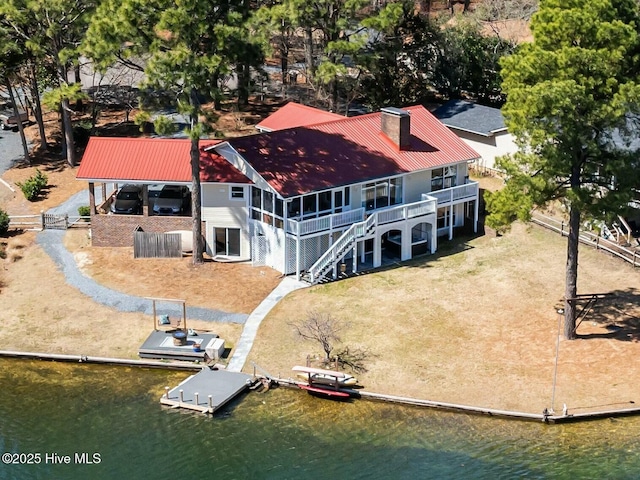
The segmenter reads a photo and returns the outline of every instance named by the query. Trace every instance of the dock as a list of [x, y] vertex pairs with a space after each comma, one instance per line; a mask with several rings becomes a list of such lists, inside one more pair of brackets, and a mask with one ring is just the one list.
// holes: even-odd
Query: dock
[[[217, 334], [199, 333], [195, 336], [188, 335], [185, 340], [184, 345], [175, 345], [173, 338], [173, 331], [152, 331], [152, 332], [138, 350], [138, 354], [140, 358], [144, 358], [168, 360], [204, 362], [206, 353], [208, 359], [216, 361], [220, 359], [224, 352], [224, 340], [219, 338]], [[202, 347], [197, 350], [193, 348], [197, 341]]]
[[166, 392], [160, 400], [161, 404], [177, 408], [182, 408], [212, 414], [242, 393], [249, 389], [256, 379], [252, 375], [220, 369], [205, 367], [198, 373], [189, 377], [173, 389], [166, 388]]

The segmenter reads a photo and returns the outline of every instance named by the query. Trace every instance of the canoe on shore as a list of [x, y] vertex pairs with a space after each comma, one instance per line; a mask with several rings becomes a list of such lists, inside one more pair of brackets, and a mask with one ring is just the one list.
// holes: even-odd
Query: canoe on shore
[[295, 366], [293, 369], [299, 378], [303, 379], [311, 383], [316, 384], [335, 386], [337, 381], [338, 386], [349, 387], [357, 385], [357, 378], [343, 372], [307, 367]]

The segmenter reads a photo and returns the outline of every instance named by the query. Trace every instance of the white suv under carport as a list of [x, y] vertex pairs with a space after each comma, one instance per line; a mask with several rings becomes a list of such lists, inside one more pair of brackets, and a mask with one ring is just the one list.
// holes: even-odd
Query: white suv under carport
[[165, 185], [155, 199], [153, 207], [153, 213], [159, 215], [179, 215], [187, 213], [189, 211], [190, 201], [190, 192], [187, 186], [173, 185]]

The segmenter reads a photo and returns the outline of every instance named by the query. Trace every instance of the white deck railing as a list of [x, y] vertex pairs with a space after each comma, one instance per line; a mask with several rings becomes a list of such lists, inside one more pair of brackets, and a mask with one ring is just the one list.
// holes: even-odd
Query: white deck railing
[[458, 202], [462, 200], [474, 198], [478, 195], [478, 182], [470, 182], [462, 185], [441, 190], [429, 192], [428, 194], [423, 194], [423, 198], [426, 195], [436, 198], [439, 205], [444, 205]]
[[286, 232], [292, 234], [302, 236], [325, 231], [336, 229], [362, 221], [364, 218], [364, 208], [357, 209], [316, 218], [300, 221], [288, 219], [286, 223]]
[[423, 195], [423, 200], [409, 204], [401, 205], [387, 209], [377, 211], [371, 214], [377, 216], [377, 225], [385, 224], [431, 214], [436, 213], [437, 204], [436, 199], [427, 194], [428, 195]]
[[317, 282], [328, 272], [329, 268], [336, 264], [342, 259], [353, 246], [355, 242], [367, 236], [376, 226], [395, 222], [426, 215], [435, 214], [437, 206], [436, 199], [427, 195], [426, 198], [421, 201], [389, 208], [384, 210], [374, 212], [364, 221], [352, 224], [350, 228], [344, 232], [320, 258], [310, 267], [309, 272], [311, 284]]
[[[424, 215], [435, 213], [437, 206], [446, 205], [475, 198], [478, 194], [478, 182], [470, 182], [463, 185], [428, 193], [422, 195], [422, 201], [383, 209], [373, 212], [372, 215], [377, 215], [379, 224], [384, 224]], [[286, 224], [286, 232], [298, 236], [302, 236], [339, 229], [363, 221], [365, 217], [365, 211], [363, 207], [354, 210], [306, 220], [299, 220], [287, 219]]]

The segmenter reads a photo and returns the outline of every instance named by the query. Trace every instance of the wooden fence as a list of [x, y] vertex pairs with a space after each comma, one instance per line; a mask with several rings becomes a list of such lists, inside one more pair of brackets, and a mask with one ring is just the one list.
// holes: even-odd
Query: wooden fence
[[138, 231], [134, 233], [134, 258], [165, 258], [182, 257], [182, 249], [181, 234], [177, 233], [153, 233]]
[[62, 215], [48, 214], [44, 213], [33, 215], [9, 215], [9, 228], [20, 228], [28, 230], [61, 229], [65, 230], [72, 227], [83, 227], [87, 228], [91, 226], [91, 216], [71, 216], [66, 214]]
[[[640, 265], [640, 254], [636, 249], [625, 247], [615, 242], [613, 242], [593, 233], [584, 231], [580, 231], [579, 240], [583, 244], [591, 246], [598, 250], [602, 250], [620, 258], [636, 267]], [[568, 236], [569, 232], [568, 224], [563, 221], [546, 216], [537, 213], [533, 213], [531, 218], [532, 222], [559, 233], [563, 236]]]

